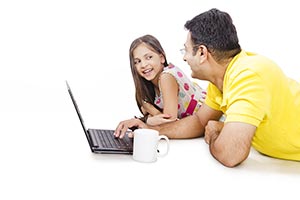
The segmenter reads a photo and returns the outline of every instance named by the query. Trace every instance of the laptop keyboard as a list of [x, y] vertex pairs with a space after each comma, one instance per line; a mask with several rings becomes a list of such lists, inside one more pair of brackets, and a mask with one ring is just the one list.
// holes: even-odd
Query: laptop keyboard
[[90, 135], [94, 136], [94, 138], [92, 139], [94, 147], [95, 146], [100, 146], [99, 144], [103, 144], [101, 146], [108, 147], [108, 148], [127, 149], [131, 147], [128, 140], [126, 142], [126, 138], [123, 139], [117, 138], [114, 137], [113, 132], [112, 130], [105, 130], [93, 129], [88, 130], [94, 133]]

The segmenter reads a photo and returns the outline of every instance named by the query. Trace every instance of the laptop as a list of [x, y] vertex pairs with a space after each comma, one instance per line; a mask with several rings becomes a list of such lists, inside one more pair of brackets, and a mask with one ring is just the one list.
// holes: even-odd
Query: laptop
[[133, 152], [133, 138], [129, 138], [126, 133], [126, 135], [121, 139], [119, 138], [115, 138], [113, 134], [115, 130], [101, 129], [86, 129], [83, 119], [70, 87], [67, 81], [66, 80], [67, 89], [72, 101], [80, 121], [85, 134], [89, 145], [92, 152], [95, 153], [117, 154], [132, 154]]

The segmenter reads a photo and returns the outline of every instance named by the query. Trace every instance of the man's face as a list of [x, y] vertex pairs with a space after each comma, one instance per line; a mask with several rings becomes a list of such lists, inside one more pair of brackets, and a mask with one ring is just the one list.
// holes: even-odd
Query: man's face
[[197, 74], [199, 73], [200, 61], [200, 56], [198, 54], [198, 50], [195, 54], [192, 48], [196, 46], [192, 43], [191, 36], [190, 32], [188, 32], [186, 41], [184, 45], [184, 54], [183, 58], [185, 62], [186, 61], [190, 67], [192, 71], [191, 77], [192, 76], [193, 78], [197, 78]]

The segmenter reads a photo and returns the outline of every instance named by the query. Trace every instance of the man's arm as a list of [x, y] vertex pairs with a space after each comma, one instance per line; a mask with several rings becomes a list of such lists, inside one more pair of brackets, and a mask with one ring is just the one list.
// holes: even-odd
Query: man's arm
[[149, 127], [159, 131], [160, 135], [166, 135], [168, 138], [173, 139], [178, 139], [193, 138], [203, 136], [204, 132], [204, 128], [201, 125], [197, 116], [198, 115], [192, 115], [177, 121], [172, 122], [163, 124], [162, 124], [158, 126]]
[[218, 111], [215, 110], [209, 107], [204, 103], [194, 115], [186, 117], [182, 119], [177, 121], [164, 124], [157, 126], [152, 127], [153, 129], [157, 129], [160, 133], [161, 135], [165, 135], [170, 138], [176, 139], [191, 138], [200, 137], [204, 135], [204, 130], [206, 125], [209, 120], [217, 120], [222, 116], [222, 112]]
[[[114, 133], [115, 137], [123, 138], [125, 134], [128, 129], [135, 128], [146, 128], [155, 129], [159, 131], [160, 135], [165, 135], [171, 139], [175, 139], [192, 138], [199, 137], [204, 135], [204, 130], [206, 125], [209, 120], [217, 120], [222, 116], [222, 112], [214, 110], [208, 106], [204, 103], [194, 115], [184, 118], [180, 120], [171, 122], [167, 122], [166, 118], [166, 123], [159, 125], [155, 126], [151, 126], [142, 122], [138, 119], [133, 119], [127, 120], [120, 122]], [[166, 114], [162, 114], [162, 116]]]
[[211, 154], [220, 162], [224, 165], [228, 167], [234, 167], [244, 161], [248, 157], [251, 147], [251, 142], [256, 130], [255, 126], [249, 124], [238, 122], [231, 122], [225, 123], [223, 127], [219, 131], [213, 128], [208, 127], [216, 127], [216, 123], [221, 123], [219, 122], [209, 122], [206, 128], [205, 133], [205, 139], [209, 146]]

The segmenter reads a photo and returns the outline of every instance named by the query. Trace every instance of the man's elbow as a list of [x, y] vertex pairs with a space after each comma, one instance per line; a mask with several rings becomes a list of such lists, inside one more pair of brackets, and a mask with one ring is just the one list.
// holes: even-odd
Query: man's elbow
[[233, 149], [229, 148], [224, 145], [220, 145], [215, 144], [211, 145], [210, 146], [210, 151], [213, 156], [222, 164], [227, 167], [232, 168], [237, 166], [243, 162], [248, 156], [249, 152], [247, 153], [244, 152], [239, 150], [240, 151], [236, 151]]
[[244, 161], [238, 161], [234, 159], [226, 159], [222, 161], [219, 161], [225, 166], [231, 168], [238, 166], [239, 164], [243, 162]]

